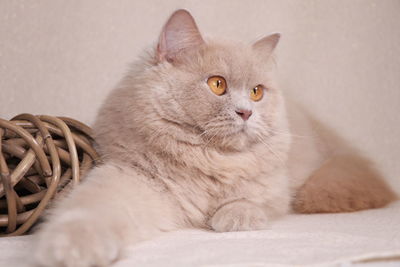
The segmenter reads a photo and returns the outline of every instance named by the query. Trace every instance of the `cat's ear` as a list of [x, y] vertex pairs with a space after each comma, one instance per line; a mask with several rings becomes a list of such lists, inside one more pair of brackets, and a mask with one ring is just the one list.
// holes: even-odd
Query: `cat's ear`
[[269, 57], [272, 53], [276, 47], [280, 39], [281, 35], [280, 33], [276, 33], [269, 35], [255, 42], [252, 46], [255, 51], [262, 57]]
[[177, 53], [183, 50], [201, 45], [205, 42], [204, 41], [191, 14], [185, 10], [181, 9], [174, 12], [164, 26], [160, 36], [159, 41], [157, 48], [157, 52], [158, 60], [162, 61], [166, 60], [172, 62]]

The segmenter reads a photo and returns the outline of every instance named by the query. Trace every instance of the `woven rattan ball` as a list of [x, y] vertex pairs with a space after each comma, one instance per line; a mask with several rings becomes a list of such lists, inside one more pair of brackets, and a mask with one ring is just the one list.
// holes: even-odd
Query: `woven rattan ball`
[[54, 117], [42, 115], [36, 116], [29, 114], [20, 114], [9, 121], [0, 119], [0, 173], [1, 177], [0, 186], [0, 235], [14, 236], [26, 233], [40, 217], [51, 201], [61, 196], [80, 181], [80, 179], [94, 164], [98, 163], [99, 157], [92, 145], [92, 136], [91, 129], [82, 123], [72, 119], [63, 117]]

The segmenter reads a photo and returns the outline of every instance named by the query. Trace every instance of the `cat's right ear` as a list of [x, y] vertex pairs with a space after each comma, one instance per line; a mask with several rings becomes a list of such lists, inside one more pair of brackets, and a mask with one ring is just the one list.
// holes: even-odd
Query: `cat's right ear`
[[175, 57], [180, 51], [188, 49], [204, 44], [204, 41], [191, 14], [185, 10], [181, 9], [174, 12], [164, 26], [160, 36], [159, 41], [157, 48], [157, 57], [160, 62], [166, 60], [173, 63]]
[[268, 58], [272, 54], [278, 43], [280, 39], [281, 35], [280, 33], [274, 33], [263, 38], [254, 43], [252, 47], [260, 56], [262, 58]]

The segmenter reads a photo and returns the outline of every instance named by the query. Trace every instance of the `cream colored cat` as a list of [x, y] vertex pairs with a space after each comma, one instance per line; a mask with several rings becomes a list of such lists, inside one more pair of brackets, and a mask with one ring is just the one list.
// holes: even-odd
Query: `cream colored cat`
[[[118, 258], [124, 247], [169, 231], [185, 228], [204, 228], [220, 232], [265, 229], [272, 220], [289, 212], [293, 202], [294, 212], [337, 212], [382, 207], [395, 197], [369, 165], [345, 147], [338, 153], [323, 144], [327, 136], [314, 134], [315, 125], [302, 113], [290, 106], [288, 116], [281, 91], [274, 80], [272, 53], [279, 40], [280, 34], [270, 35], [250, 45], [204, 41], [192, 17], [187, 11], [178, 10], [171, 17], [162, 30], [157, 49], [136, 63], [130, 72], [109, 97], [101, 109], [94, 127], [99, 148], [105, 163], [91, 172], [83, 183], [57, 205], [38, 233], [35, 260], [38, 265], [51, 267], [64, 266], [107, 266]], [[327, 142], [335, 147], [334, 138]]]

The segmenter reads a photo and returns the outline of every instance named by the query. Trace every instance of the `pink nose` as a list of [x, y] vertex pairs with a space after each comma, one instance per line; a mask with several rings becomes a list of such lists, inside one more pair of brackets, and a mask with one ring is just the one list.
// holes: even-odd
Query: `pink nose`
[[235, 111], [244, 121], [248, 120], [251, 115], [252, 115], [252, 111], [251, 110], [239, 109]]

